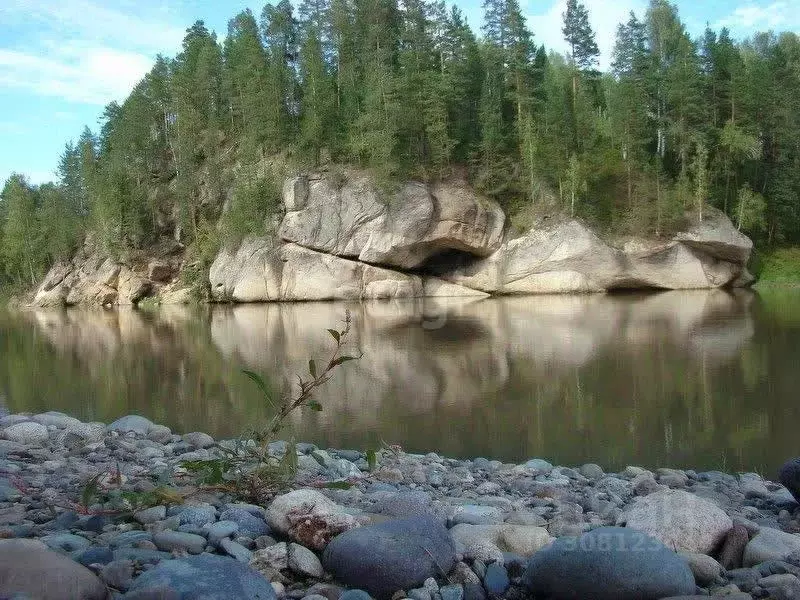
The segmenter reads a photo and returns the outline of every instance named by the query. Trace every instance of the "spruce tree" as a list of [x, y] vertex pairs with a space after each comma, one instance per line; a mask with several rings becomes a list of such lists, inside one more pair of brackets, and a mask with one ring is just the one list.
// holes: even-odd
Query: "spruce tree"
[[287, 142], [292, 139], [296, 129], [298, 94], [295, 75], [298, 55], [297, 38], [297, 23], [294, 17], [291, 3], [287, 0], [281, 0], [277, 5], [267, 4], [264, 8], [261, 18], [261, 30], [265, 43], [268, 65], [267, 88], [265, 92], [266, 112], [265, 135], [270, 151], [277, 151]]
[[6, 267], [13, 276], [34, 285], [39, 277], [43, 259], [42, 233], [37, 224], [36, 201], [35, 191], [21, 174], [12, 174], [5, 184], [0, 196], [5, 209], [5, 220], [3, 226], [3, 240], [2, 253]]
[[229, 100], [227, 110], [228, 116], [224, 120], [233, 135], [238, 137], [253, 150], [260, 150], [268, 141], [268, 132], [266, 128], [269, 116], [265, 99], [270, 82], [267, 75], [267, 58], [260, 37], [256, 20], [249, 8], [229, 21], [223, 52], [225, 69], [225, 83]]

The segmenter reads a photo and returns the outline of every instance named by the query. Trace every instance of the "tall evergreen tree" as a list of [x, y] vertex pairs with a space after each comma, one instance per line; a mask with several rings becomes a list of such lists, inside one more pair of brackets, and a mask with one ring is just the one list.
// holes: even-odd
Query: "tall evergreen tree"
[[256, 19], [248, 8], [229, 21], [223, 52], [225, 68], [225, 82], [229, 100], [227, 121], [232, 134], [241, 138], [250, 149], [259, 150], [269, 142], [267, 125], [270, 114], [266, 102], [267, 90], [270, 84], [267, 72], [267, 59], [261, 40]]
[[3, 204], [5, 208], [5, 220], [3, 226], [3, 243], [2, 252], [6, 267], [12, 275], [33, 285], [37, 282], [43, 261], [42, 233], [37, 225], [36, 202], [36, 192], [22, 175], [13, 174], [6, 182], [1, 194]]
[[576, 0], [567, 0], [566, 11], [562, 14], [563, 22], [562, 33], [570, 49], [569, 56], [574, 67], [578, 70], [585, 73], [594, 70], [597, 65], [600, 52], [597, 45], [594, 32], [589, 21], [589, 14], [584, 4]]
[[280, 0], [277, 5], [267, 4], [264, 8], [261, 18], [261, 29], [266, 48], [268, 64], [268, 84], [265, 93], [267, 108], [266, 134], [271, 152], [278, 150], [294, 136], [299, 112], [296, 76], [296, 65], [298, 57], [298, 49], [297, 22], [293, 14], [293, 9], [289, 0]]

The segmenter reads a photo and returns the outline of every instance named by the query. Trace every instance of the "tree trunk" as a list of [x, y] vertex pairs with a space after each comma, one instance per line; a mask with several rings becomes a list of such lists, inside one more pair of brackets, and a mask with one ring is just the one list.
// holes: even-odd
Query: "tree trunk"
[[631, 165], [629, 160], [626, 161], [627, 175], [627, 189], [628, 209], [632, 211], [632, 170]]
[[661, 200], [660, 177], [660, 173], [657, 173], [656, 177], [657, 193], [657, 211], [656, 230], [655, 232], [656, 236], [660, 236], [661, 232]]

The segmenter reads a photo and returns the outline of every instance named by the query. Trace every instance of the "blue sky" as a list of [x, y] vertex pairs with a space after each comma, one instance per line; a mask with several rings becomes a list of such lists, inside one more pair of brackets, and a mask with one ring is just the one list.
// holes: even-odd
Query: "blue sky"
[[[258, 15], [264, 3], [233, 0], [0, 0], [0, 183], [13, 172], [26, 173], [34, 184], [53, 179], [58, 157], [66, 141], [77, 137], [85, 124], [95, 129], [104, 104], [124, 98], [136, 82], [147, 72], [156, 54], [176, 55], [185, 29], [199, 18], [222, 36], [228, 19], [248, 6]], [[800, 0], [677, 0], [681, 15], [692, 35], [699, 35], [708, 21], [715, 29], [725, 25], [739, 38], [767, 29], [799, 31], [800, 25]], [[648, 0], [585, 0], [606, 66], [613, 45], [615, 27], [632, 9], [642, 15]], [[551, 49], [564, 50], [559, 27], [566, 0], [520, 0], [536, 40]], [[457, 0], [475, 29], [480, 26], [480, 0]]]

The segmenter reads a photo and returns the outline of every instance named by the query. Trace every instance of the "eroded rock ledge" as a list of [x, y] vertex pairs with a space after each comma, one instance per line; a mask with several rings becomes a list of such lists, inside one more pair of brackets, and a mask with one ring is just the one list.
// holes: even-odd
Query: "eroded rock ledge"
[[721, 212], [711, 210], [704, 221], [666, 241], [628, 240], [621, 249], [609, 245], [578, 220], [562, 220], [544, 228], [534, 228], [518, 238], [509, 236], [501, 208], [462, 183], [441, 183], [430, 186], [411, 182], [392, 193], [380, 193], [369, 178], [359, 174], [337, 181], [325, 174], [290, 178], [284, 186], [283, 196], [286, 213], [278, 231], [278, 238], [250, 238], [236, 251], [222, 251], [210, 269], [210, 283], [215, 299], [242, 302], [285, 300], [359, 299], [400, 297], [599, 292], [617, 289], [697, 289], [747, 285], [752, 279], [745, 269], [753, 245]]
[[[275, 235], [247, 238], [238, 249], [222, 249], [211, 266], [208, 280], [214, 300], [242, 302], [401, 298], [405, 297], [604, 292], [619, 289], [696, 289], [743, 286], [753, 281], [746, 268], [753, 244], [719, 211], [709, 210], [705, 219], [668, 240], [630, 239], [615, 246], [604, 241], [577, 219], [556, 220], [515, 237], [510, 234], [502, 208], [460, 181], [428, 185], [413, 181], [390, 191], [381, 189], [364, 173], [350, 172], [343, 176], [330, 173], [304, 175], [287, 179], [283, 189], [284, 215]], [[68, 264], [55, 265], [35, 295], [35, 305], [135, 303], [149, 295], [157, 295], [165, 302], [188, 301], [188, 293], [169, 284], [177, 266], [157, 264], [135, 271], [85, 248]]]

